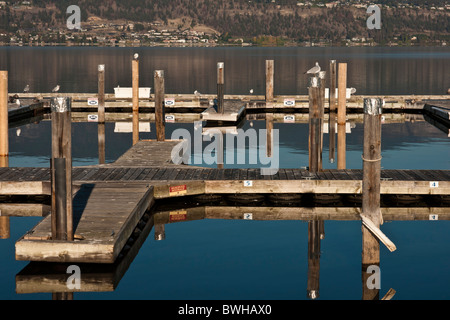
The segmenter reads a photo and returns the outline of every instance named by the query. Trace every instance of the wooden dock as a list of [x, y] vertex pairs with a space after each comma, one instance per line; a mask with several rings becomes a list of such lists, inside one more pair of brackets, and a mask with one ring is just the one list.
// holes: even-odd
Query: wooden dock
[[76, 194], [73, 203], [74, 228], [75, 232], [74, 241], [57, 241], [51, 239], [51, 215], [47, 216], [36, 226], [16, 242], [16, 260], [24, 260], [58, 262], [80, 262], [113, 263], [132, 233], [138, 222], [154, 201], [152, 193], [153, 188], [146, 183], [125, 183], [106, 183], [84, 184]]
[[238, 100], [234, 101], [224, 101], [224, 112], [222, 113], [218, 112], [211, 106], [201, 113], [201, 119], [207, 121], [216, 121], [236, 123], [245, 115], [246, 106], [242, 101]]

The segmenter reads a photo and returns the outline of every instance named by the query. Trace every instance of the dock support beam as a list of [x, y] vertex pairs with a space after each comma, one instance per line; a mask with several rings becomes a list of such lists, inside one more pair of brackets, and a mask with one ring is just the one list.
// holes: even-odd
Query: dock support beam
[[265, 70], [266, 78], [266, 90], [265, 97], [266, 103], [269, 102], [273, 102], [274, 98], [274, 60], [266, 60], [266, 66]]
[[329, 130], [329, 162], [334, 164], [335, 158], [336, 134], [336, 127], [335, 129], [336, 121], [336, 60], [330, 60], [330, 74], [329, 97], [329, 124], [328, 122]]
[[224, 62], [218, 62], [217, 65], [217, 92], [218, 108], [217, 112], [223, 114], [224, 112]]
[[101, 63], [98, 67], [98, 150], [99, 164], [105, 164], [105, 65]]
[[[8, 71], [0, 71], [0, 167], [9, 167], [9, 156], [8, 133]], [[0, 239], [6, 239], [10, 237], [10, 222], [9, 217], [0, 215]]]
[[345, 129], [346, 123], [346, 99], [347, 77], [347, 63], [339, 63], [338, 72], [338, 113], [337, 117], [338, 127], [338, 142], [337, 169], [346, 169], [346, 133]]
[[139, 57], [137, 53], [133, 55], [132, 66], [132, 122], [132, 129], [133, 145], [139, 141]]
[[[381, 126], [382, 104], [381, 99], [364, 99], [364, 127], [363, 164], [362, 201], [362, 213], [371, 223], [375, 228], [379, 228], [382, 220], [380, 206], [380, 187], [381, 165]], [[368, 284], [370, 273], [367, 272], [369, 267], [379, 270], [380, 258], [380, 245], [378, 239], [365, 224], [362, 220], [362, 268], [363, 290], [363, 300], [379, 299], [379, 288]]]
[[317, 173], [320, 169], [320, 160], [321, 156], [320, 151], [321, 139], [320, 141], [321, 131], [321, 127], [322, 123], [320, 117], [320, 83], [321, 79], [318, 77], [311, 77], [308, 90], [309, 92], [309, 173]]
[[155, 119], [156, 129], [157, 141], [165, 141], [165, 89], [164, 70], [156, 70], [154, 73], [155, 100]]
[[9, 158], [8, 132], [8, 71], [0, 71], [0, 167], [7, 167], [9, 164], [8, 158]]
[[[52, 239], [57, 240], [73, 240], [73, 232], [72, 195], [72, 171], [71, 138], [71, 98], [61, 97], [51, 99], [52, 133], [52, 148], [51, 171], [51, 177], [52, 229]], [[56, 173], [56, 170], [64, 170], [60, 162], [62, 157], [65, 161], [65, 188], [61, 187], [61, 172]], [[58, 193], [65, 190], [65, 196]], [[66, 204], [61, 206], [62, 201]]]

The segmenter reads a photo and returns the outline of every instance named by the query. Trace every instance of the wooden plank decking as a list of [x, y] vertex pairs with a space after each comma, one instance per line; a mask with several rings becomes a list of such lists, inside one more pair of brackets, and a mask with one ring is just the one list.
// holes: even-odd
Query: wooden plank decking
[[61, 241], [51, 240], [51, 215], [47, 216], [36, 226], [16, 242], [16, 260], [66, 262], [80, 262], [113, 263], [122, 249], [140, 219], [153, 202], [153, 188], [145, 183], [129, 184], [117, 183], [101, 184], [103, 183], [84, 184], [74, 197], [73, 215], [74, 219], [75, 241]]

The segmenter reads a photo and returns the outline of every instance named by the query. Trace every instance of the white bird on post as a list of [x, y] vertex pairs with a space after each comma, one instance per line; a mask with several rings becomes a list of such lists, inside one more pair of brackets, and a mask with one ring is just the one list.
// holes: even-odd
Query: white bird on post
[[30, 88], [29, 84], [27, 84], [24, 89], [23, 91], [24, 93], [28, 93]]
[[58, 85], [52, 89], [53, 94], [54, 93], [59, 91], [60, 87], [60, 85]]
[[318, 62], [316, 62], [314, 67], [305, 72], [305, 74], [317, 74], [321, 71], [321, 67], [320, 67]]

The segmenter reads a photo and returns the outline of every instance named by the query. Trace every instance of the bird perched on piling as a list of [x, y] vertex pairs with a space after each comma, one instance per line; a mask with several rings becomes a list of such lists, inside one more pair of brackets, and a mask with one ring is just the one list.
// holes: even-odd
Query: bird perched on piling
[[321, 67], [320, 67], [318, 62], [316, 62], [314, 67], [313, 67], [304, 73], [307, 74], [317, 74], [321, 71]]
[[253, 89], [250, 89], [249, 92], [251, 94], [253, 94], [254, 90], [253, 92]]
[[55, 93], [59, 91], [60, 87], [59, 83], [57, 86], [52, 89], [52, 92]]
[[350, 88], [350, 91], [351, 95], [352, 95], [356, 93], [356, 88], [352, 88], [354, 87]]
[[23, 92], [24, 93], [28, 93], [30, 89], [30, 88], [29, 84], [27, 84], [24, 89]]

